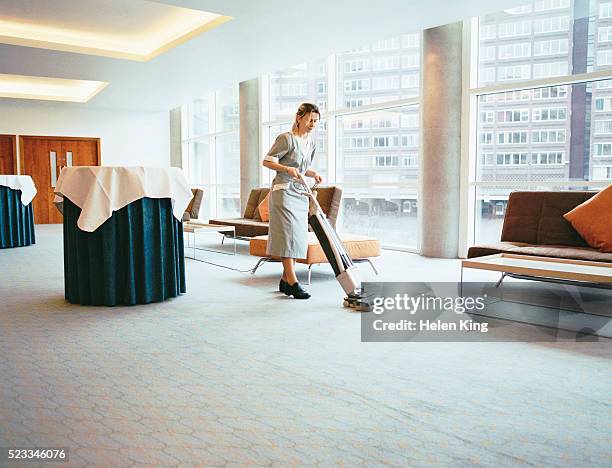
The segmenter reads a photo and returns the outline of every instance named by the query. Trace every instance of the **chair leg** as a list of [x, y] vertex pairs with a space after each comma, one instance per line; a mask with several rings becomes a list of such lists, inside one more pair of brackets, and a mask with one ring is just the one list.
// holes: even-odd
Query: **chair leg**
[[366, 258], [365, 260], [369, 263], [376, 275], [380, 274], [379, 273], [374, 264], [370, 259]]
[[269, 258], [267, 257], [264, 257], [260, 258], [254, 268], [251, 270], [251, 274], [253, 274], [254, 275], [256, 271], [261, 265], [269, 260]]
[[223, 233], [222, 235], [222, 239], [221, 243], [223, 246], [224, 242], [224, 241], [226, 237]]
[[308, 280], [307, 285], [311, 286], [311, 276], [313, 264], [310, 264], [308, 267]]

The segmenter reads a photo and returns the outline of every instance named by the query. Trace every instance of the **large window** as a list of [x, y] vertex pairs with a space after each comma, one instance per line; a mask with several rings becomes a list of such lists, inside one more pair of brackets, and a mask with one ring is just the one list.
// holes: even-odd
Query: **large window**
[[[321, 110], [325, 110], [327, 106], [327, 60], [316, 60], [299, 64], [279, 71], [269, 75], [269, 120], [273, 121], [294, 115], [300, 104], [304, 102], [311, 102], [317, 105]], [[363, 86], [363, 84], [353, 83], [348, 86]], [[357, 70], [359, 67], [354, 65]]]
[[183, 108], [184, 134], [183, 144], [184, 152], [184, 169], [192, 186], [203, 188], [205, 193], [200, 213], [202, 219], [217, 217], [232, 217], [239, 216], [240, 206], [239, 190], [240, 186], [239, 159], [240, 152], [239, 137], [239, 116], [238, 85], [211, 94], [205, 98], [194, 101]]
[[[279, 133], [290, 129], [295, 112], [300, 103], [308, 101], [318, 104], [322, 112], [322, 118], [317, 134], [317, 151], [313, 166], [324, 178], [326, 184], [339, 185], [343, 190], [343, 202], [337, 227], [339, 231], [375, 236], [386, 246], [417, 249], [417, 186], [419, 162], [419, 107], [421, 48], [419, 34], [407, 34], [383, 40], [326, 59], [300, 64], [262, 78], [264, 100], [262, 140], [263, 155]], [[273, 174], [264, 169], [263, 180], [268, 184]]]
[[343, 210], [339, 230], [373, 236], [388, 244], [417, 248], [417, 185], [419, 166], [419, 105], [415, 105], [340, 116], [337, 118], [336, 149], [336, 180], [343, 188]]
[[[608, 168], [612, 167], [612, 90], [609, 80], [601, 80], [601, 70], [612, 67], [612, 34], [608, 3], [592, 0], [547, 0], [479, 18], [478, 53], [488, 59], [479, 60], [477, 102], [477, 136], [474, 189], [474, 240], [479, 243], [498, 242], [509, 194], [516, 190], [575, 190], [596, 189], [610, 180]], [[517, 89], [501, 92], [485, 87], [494, 84], [493, 79], [520, 81]], [[571, 83], [571, 75], [597, 72], [588, 82]], [[577, 11], [600, 12], [599, 17], [576, 18]], [[492, 49], [498, 49], [497, 62], [492, 57]], [[536, 85], [530, 79], [539, 80]]]

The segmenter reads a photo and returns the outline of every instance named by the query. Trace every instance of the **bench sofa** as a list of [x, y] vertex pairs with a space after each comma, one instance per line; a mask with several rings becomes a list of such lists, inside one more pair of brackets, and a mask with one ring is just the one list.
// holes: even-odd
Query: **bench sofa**
[[[268, 234], [269, 223], [262, 221], [257, 208], [269, 192], [269, 188], [265, 187], [251, 190], [247, 205], [241, 218], [230, 218], [212, 219], [208, 222], [212, 224], [228, 225], [235, 226], [236, 238], [250, 238]], [[339, 187], [333, 186], [327, 187], [319, 187], [316, 189], [317, 193], [317, 200], [331, 224], [335, 227], [340, 207], [342, 195], [342, 191]]]
[[589, 246], [567, 220], [562, 216], [594, 195], [598, 192], [589, 191], [526, 192], [518, 191], [510, 194], [504, 219], [500, 243], [477, 245], [469, 248], [467, 257], [472, 258], [503, 253], [604, 262], [612, 262], [612, 253], [601, 252]]

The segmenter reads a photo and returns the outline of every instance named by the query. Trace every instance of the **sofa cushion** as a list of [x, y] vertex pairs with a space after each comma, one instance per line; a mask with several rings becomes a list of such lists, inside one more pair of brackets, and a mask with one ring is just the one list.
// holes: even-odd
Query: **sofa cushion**
[[595, 248], [602, 252], [607, 252], [612, 253], [612, 184], [599, 193], [564, 215], [565, 219], [569, 221], [575, 229], [591, 247]]
[[264, 190], [268, 191], [268, 188], [257, 188], [251, 190], [247, 203], [247, 205], [244, 211], [243, 218], [249, 219], [253, 219], [256, 210], [260, 200], [261, 191]]
[[510, 194], [502, 230], [501, 241], [520, 242], [531, 244], [542, 244], [567, 245], [583, 247], [588, 247], [588, 245], [573, 228], [569, 222], [564, 219], [563, 215], [593, 196], [596, 192], [575, 191], [555, 192], [535, 192], [514, 192]]
[[517, 242], [501, 242], [471, 247], [469, 248], [467, 258], [473, 258], [502, 253], [509, 253], [523, 255], [562, 258], [593, 261], [606, 262], [612, 263], [612, 253], [604, 253], [590, 247], [572, 247], [561, 245], [539, 245]]
[[268, 193], [261, 203], [258, 206], [257, 210], [259, 213], [260, 219], [264, 222], [269, 222], [269, 196], [270, 194]]
[[258, 221], [263, 221], [261, 215], [261, 214], [258, 208], [262, 204], [264, 200], [267, 196], [269, 192], [269, 188], [263, 188], [259, 190], [259, 195], [257, 201], [256, 207], [257, 207], [254, 211], [253, 216], [253, 220]]
[[[342, 234], [340, 237], [345, 248], [351, 257], [355, 259], [362, 258], [368, 258], [380, 256], [380, 243], [377, 239], [351, 234]], [[308, 245], [306, 258], [296, 260], [300, 263], [310, 264], [329, 263], [317, 238], [314, 233], [308, 233]], [[266, 252], [268, 235], [254, 237], [249, 244], [250, 255], [262, 257], [267, 257]], [[271, 258], [278, 259], [276, 256]]]

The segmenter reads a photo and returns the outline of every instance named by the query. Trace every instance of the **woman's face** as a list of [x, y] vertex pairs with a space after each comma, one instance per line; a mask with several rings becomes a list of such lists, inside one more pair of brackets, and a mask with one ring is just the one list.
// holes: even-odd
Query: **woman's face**
[[304, 131], [308, 133], [312, 132], [317, 126], [319, 121], [319, 114], [315, 112], [307, 113], [300, 117], [300, 116], [297, 117], [299, 128]]

